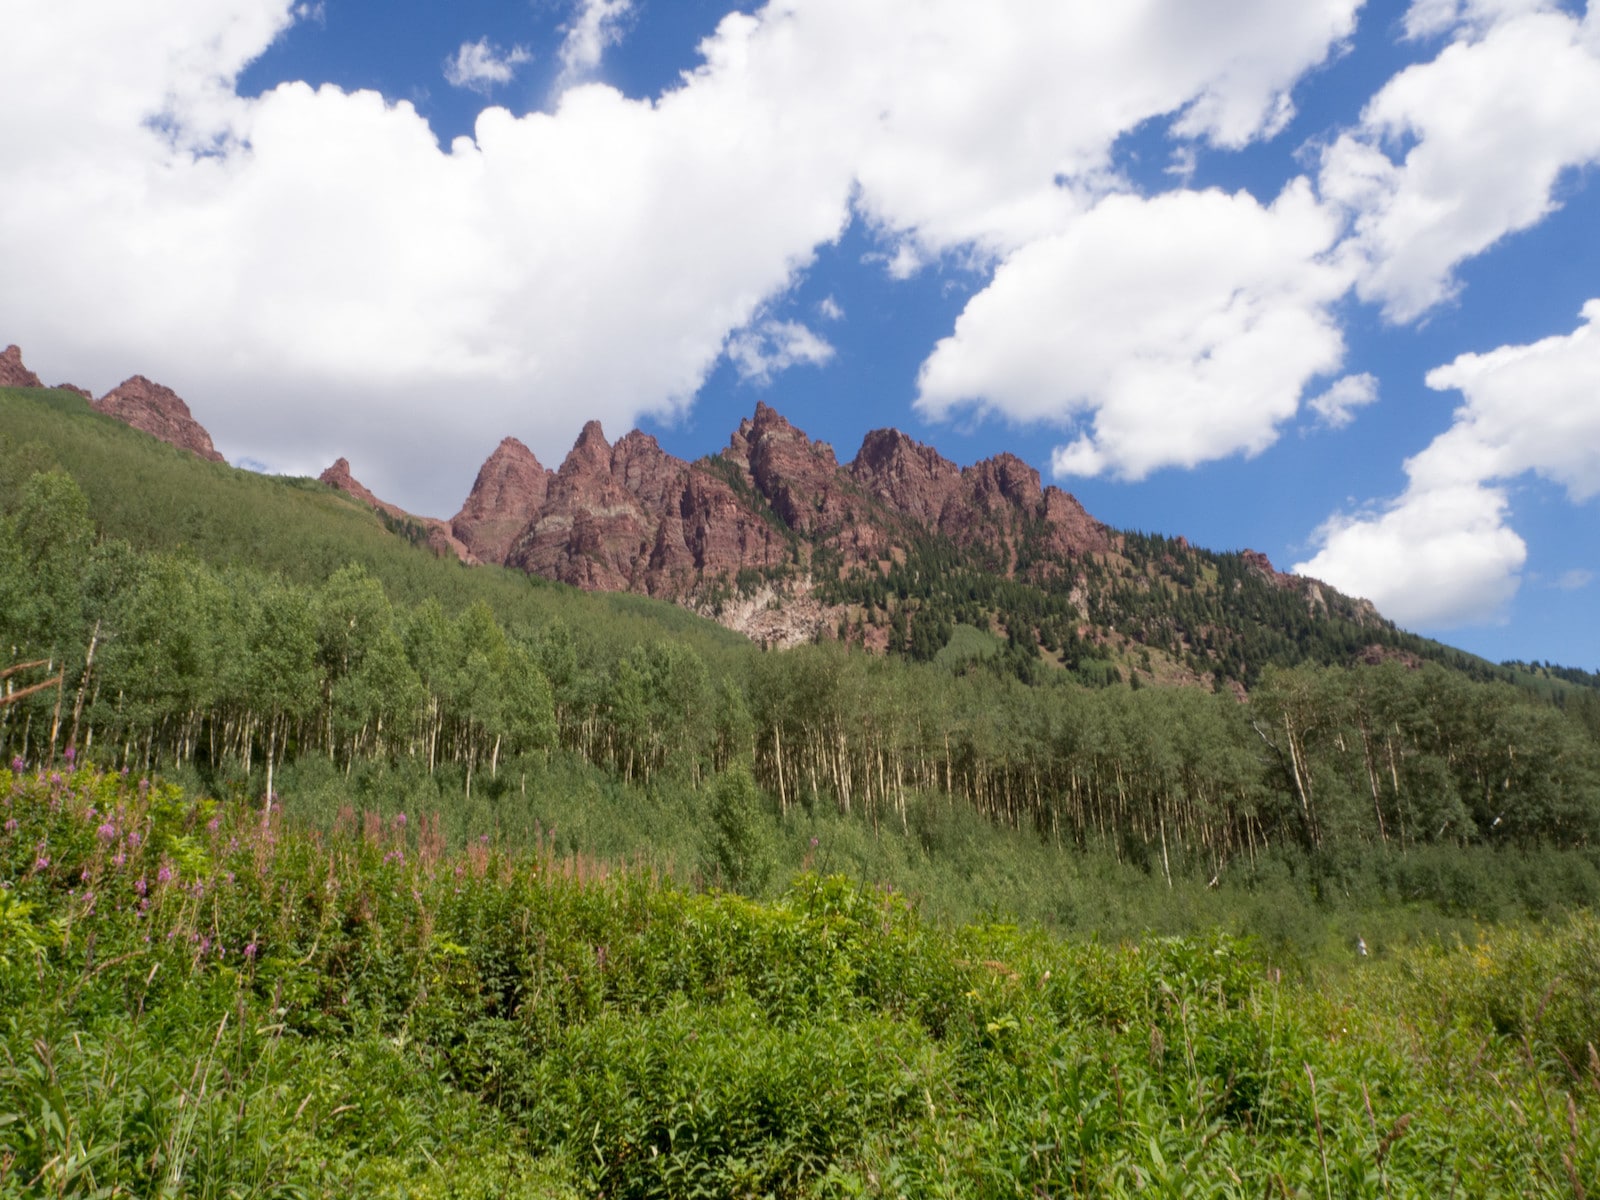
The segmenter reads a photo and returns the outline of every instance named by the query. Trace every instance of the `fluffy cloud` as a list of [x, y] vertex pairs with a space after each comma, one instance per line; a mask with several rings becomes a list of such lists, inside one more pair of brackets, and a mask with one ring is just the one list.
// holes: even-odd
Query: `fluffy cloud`
[[[1070, 250], [1075, 217], [1112, 224], [1110, 150], [1118, 137], [1152, 118], [1173, 121], [1182, 135], [1234, 147], [1282, 125], [1294, 81], [1349, 33], [1359, 0], [1142, 0], [1114, 6], [1021, 0], [974, 6], [964, 0], [793, 0], [725, 18], [681, 83], [658, 97], [630, 98], [597, 83], [571, 86], [548, 113], [484, 110], [471, 137], [442, 148], [414, 108], [368, 93], [290, 83], [251, 99], [236, 94], [237, 75], [308, 9], [289, 0], [153, 0], [136, 8], [103, 0], [16, 0], [0, 50], [0, 230], [0, 323], [44, 373], [104, 390], [135, 369], [163, 379], [192, 401], [226, 453], [311, 471], [343, 452], [374, 489], [420, 511], [450, 512], [485, 451], [513, 432], [545, 456], [559, 456], [585, 416], [615, 428], [684, 406], [734, 340], [856, 216], [879, 228], [905, 272], [934, 255], [963, 251], [1012, 273]], [[1258, 446], [1302, 377], [1337, 360], [1337, 336], [1318, 314], [1321, 267], [1243, 279], [1250, 293], [1211, 315], [1259, 348], [1274, 328], [1311, 340], [1251, 375], [1219, 334], [1211, 393], [1188, 401], [1195, 414], [1220, 411], [1216, 392], [1244, 376], [1253, 386], [1221, 438], [1190, 422], [1201, 449], [1157, 454], [1181, 462], [1210, 445]], [[584, 0], [569, 28], [563, 63], [589, 72], [629, 11], [625, 0]], [[1240, 225], [1298, 253], [1313, 243], [1277, 215]], [[1141, 469], [1108, 419], [1090, 444], [1119, 470]], [[453, 60], [464, 78], [517, 65], [487, 44]], [[1208, 215], [1217, 199], [1178, 201]]]
[[1426, 376], [1430, 388], [1461, 391], [1466, 401], [1454, 415], [1452, 426], [1406, 464], [1408, 489], [1378, 514], [1335, 517], [1319, 531], [1320, 552], [1294, 569], [1373, 600], [1384, 613], [1405, 624], [1441, 627], [1496, 619], [1517, 589], [1527, 547], [1508, 523], [1506, 483], [1530, 471], [1562, 486], [1575, 503], [1600, 494], [1600, 300], [1591, 300], [1583, 309], [1584, 323], [1572, 334], [1460, 357]]
[[728, 340], [727, 353], [742, 380], [760, 385], [768, 384], [775, 375], [798, 365], [821, 366], [832, 360], [835, 352], [831, 345], [803, 324], [792, 321], [764, 320], [752, 328], [740, 331]]
[[840, 127], [863, 139], [857, 167], [861, 208], [869, 218], [917, 248], [902, 266], [961, 247], [998, 257], [1060, 229], [1063, 223], [1116, 185], [1109, 153], [1118, 137], [1152, 119], [1170, 119], [1179, 135], [1233, 148], [1278, 130], [1293, 110], [1288, 96], [1294, 83], [1352, 31], [1359, 0], [1312, 0], [1292, 5], [1270, 0], [1134, 0], [1113, 4], [1015, 0], [975, 6], [966, 0], [913, 0], [907, 3], [793, 4], [793, 26], [827, 47], [828, 88], [855, 116]]
[[963, 407], [1019, 421], [1068, 425], [1082, 416], [1091, 427], [1053, 454], [1056, 473], [1140, 478], [1165, 465], [1189, 466], [1235, 453], [1258, 453], [1275, 439], [1279, 425], [1294, 414], [1307, 381], [1338, 368], [1344, 343], [1328, 306], [1349, 288], [1348, 276], [1324, 260], [1339, 228], [1302, 179], [1266, 208], [1244, 193], [1174, 192], [1151, 199], [1122, 195], [1107, 198], [1057, 236], [1033, 242], [1002, 264], [989, 287], [975, 297], [921, 368], [917, 409], [935, 420]]
[[1378, 380], [1368, 372], [1339, 378], [1326, 390], [1308, 402], [1308, 407], [1317, 417], [1320, 424], [1331, 429], [1343, 428], [1353, 421], [1356, 409], [1370, 405], [1378, 399]]
[[569, 82], [587, 75], [599, 67], [606, 48], [619, 42], [623, 34], [623, 23], [633, 10], [633, 0], [579, 0], [577, 12], [568, 27], [560, 53], [565, 81]]
[[456, 54], [446, 61], [444, 68], [445, 77], [450, 84], [488, 95], [494, 86], [509, 83], [514, 76], [517, 67], [531, 60], [531, 53], [524, 47], [515, 45], [509, 52], [492, 45], [486, 37], [474, 42], [463, 43]]
[[1294, 572], [1325, 580], [1345, 592], [1371, 599], [1384, 615], [1406, 627], [1434, 629], [1489, 622], [1503, 618], [1506, 605], [1515, 594], [1527, 552], [1525, 542], [1505, 523], [1507, 500], [1504, 490], [1468, 484], [1439, 489], [1411, 489], [1380, 514], [1333, 518], [1317, 532], [1321, 548], [1312, 560], [1294, 565]]
[[1339, 137], [1324, 153], [1320, 181], [1324, 196], [1349, 208], [1354, 232], [1346, 247], [1359, 269], [1358, 294], [1381, 305], [1392, 320], [1409, 322], [1454, 293], [1453, 268], [1511, 234], [1535, 224], [1555, 206], [1554, 188], [1565, 170], [1600, 160], [1600, 17], [1592, 7], [1586, 20], [1534, 3], [1482, 0], [1473, 3], [1427, 0], [1412, 7], [1406, 29], [1417, 34], [1454, 29], [1456, 39], [1432, 61], [1409, 68], [1390, 80], [1365, 108], [1359, 129]]

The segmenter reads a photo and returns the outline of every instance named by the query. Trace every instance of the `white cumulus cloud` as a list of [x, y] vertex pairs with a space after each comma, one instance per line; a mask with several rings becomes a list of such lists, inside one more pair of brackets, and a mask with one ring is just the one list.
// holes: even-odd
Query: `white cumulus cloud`
[[1358, 292], [1396, 321], [1411, 321], [1455, 293], [1454, 269], [1510, 234], [1536, 224], [1556, 206], [1555, 188], [1564, 171], [1600, 161], [1600, 19], [1592, 7], [1586, 19], [1536, 3], [1423, 4], [1413, 8], [1407, 28], [1432, 32], [1453, 28], [1455, 38], [1434, 60], [1407, 68], [1388, 82], [1366, 107], [1359, 128], [1340, 136], [1324, 153], [1319, 182], [1324, 196], [1348, 207], [1354, 232], [1345, 248], [1359, 268]]
[[1307, 406], [1317, 417], [1320, 424], [1332, 429], [1342, 428], [1353, 422], [1356, 409], [1370, 405], [1378, 399], [1378, 380], [1368, 372], [1339, 378], [1326, 390], [1310, 400]]
[[1529, 471], [1562, 486], [1575, 504], [1600, 495], [1600, 300], [1591, 300], [1583, 309], [1584, 322], [1573, 333], [1480, 354], [1466, 354], [1426, 375], [1430, 388], [1461, 391], [1465, 399], [1447, 430], [1405, 464], [1409, 482], [1404, 493], [1375, 514], [1334, 517], [1318, 532], [1319, 552], [1293, 569], [1373, 600], [1385, 614], [1405, 624], [1439, 627], [1495, 620], [1518, 588], [1527, 545], [1509, 524], [1506, 484]]
[[624, 34], [623, 24], [634, 8], [633, 0], [578, 0], [577, 11], [566, 29], [566, 35], [560, 51], [564, 81], [569, 83], [594, 71], [600, 64], [607, 48], [618, 43]]
[[803, 324], [792, 321], [763, 320], [753, 328], [740, 331], [728, 339], [727, 353], [742, 380], [760, 385], [768, 384], [776, 374], [799, 365], [821, 366], [831, 361], [836, 351], [829, 343]]
[[1189, 466], [1236, 453], [1255, 454], [1273, 442], [1282, 423], [1294, 415], [1308, 381], [1338, 368], [1345, 345], [1329, 307], [1349, 286], [1348, 276], [1325, 260], [1339, 226], [1300, 179], [1268, 207], [1244, 193], [1179, 191], [1148, 199], [1123, 194], [1106, 198], [1057, 236], [1037, 240], [1007, 259], [922, 366], [917, 409], [935, 420], [963, 408], [1025, 422], [1088, 427], [1053, 454], [1055, 473], [1140, 478], [1165, 466]]
[[[714, 364], [853, 219], [871, 224], [904, 274], [948, 252], [1002, 267], [991, 304], [1029, 272], [1051, 274], [1060, 256], [1096, 256], [1071, 229], [1078, 218], [1118, 236], [1147, 201], [1113, 205], [1112, 145], [1150, 119], [1173, 123], [1182, 137], [1235, 147], [1281, 127], [1295, 82], [1349, 36], [1360, 0], [1136, 0], [1112, 5], [1041, 0], [787, 0], [723, 18], [690, 71], [661, 95], [631, 98], [604, 84], [574, 80], [551, 111], [520, 115], [486, 106], [471, 135], [443, 147], [411, 104], [302, 82], [243, 98], [234, 81], [310, 7], [292, 0], [13, 0], [0, 50], [0, 278], [0, 324], [44, 373], [102, 390], [139, 370], [184, 394], [226, 454], [312, 472], [345, 453], [376, 491], [420, 512], [451, 512], [484, 454], [508, 433], [557, 458], [589, 416], [614, 429], [688, 405]], [[1087, 447], [1103, 467], [1125, 474], [1264, 444], [1307, 378], [1337, 366], [1339, 336], [1320, 308], [1328, 287], [1320, 219], [1305, 196], [1262, 209], [1239, 198], [1199, 196], [1170, 202], [1196, 238], [1241, 235], [1237, 269], [1208, 249], [1174, 246], [1185, 267], [1167, 273], [1131, 248], [1147, 299], [1169, 287], [1179, 311], [1208, 319], [1175, 353], [1151, 344], [1145, 383], [1202, 363], [1202, 379], [1174, 393], [1177, 433], [1149, 453], [1132, 448], [1141, 384], [1101, 370], [1117, 401], [1100, 407]], [[628, 22], [626, 0], [582, 0], [568, 26], [562, 64], [585, 76]], [[478, 42], [452, 61], [461, 78], [490, 86], [519, 53]], [[1091, 313], [1118, 289], [1102, 263], [1099, 295], [1073, 291], [1056, 306]], [[974, 314], [953, 339], [972, 362], [984, 356]], [[971, 394], [1010, 397], [1015, 383], [1005, 374]], [[1252, 246], [1258, 237], [1291, 260], [1274, 268]], [[928, 404], [946, 403], [938, 387], [945, 368], [929, 373]], [[1221, 298], [1212, 277], [1235, 279], [1239, 298]]]
[[488, 95], [494, 86], [508, 83], [514, 78], [517, 67], [531, 61], [532, 54], [523, 46], [514, 46], [509, 50], [503, 50], [484, 37], [475, 42], [463, 43], [455, 55], [445, 61], [444, 74], [449, 84]]

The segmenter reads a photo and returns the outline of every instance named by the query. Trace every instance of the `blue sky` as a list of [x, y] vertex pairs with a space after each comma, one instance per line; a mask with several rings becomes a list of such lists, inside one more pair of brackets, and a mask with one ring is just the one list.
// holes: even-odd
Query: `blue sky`
[[1011, 449], [1112, 525], [1180, 534], [1215, 549], [1254, 548], [1376, 602], [1402, 624], [1483, 654], [1600, 667], [1600, 90], [1600, 10], [1553, 0], [1127, 0], [788, 0], [770, 5], [653, 0], [321, 0], [22, 0], [1, 53], [0, 331], [41, 374], [103, 391], [137, 371], [177, 388], [232, 461], [312, 474], [341, 454], [377, 493], [428, 515], [450, 515], [500, 437], [515, 434], [552, 467], [591, 416], [614, 438], [637, 424], [686, 459], [713, 452], [762, 399], [849, 459], [869, 428], [897, 425], [961, 464]]

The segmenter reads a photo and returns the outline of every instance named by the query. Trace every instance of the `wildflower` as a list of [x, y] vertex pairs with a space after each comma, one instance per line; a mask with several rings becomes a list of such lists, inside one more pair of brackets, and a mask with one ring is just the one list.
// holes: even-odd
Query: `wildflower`
[[118, 833], [116, 826], [112, 821], [108, 820], [97, 828], [97, 835], [102, 841], [109, 842], [116, 840]]
[[7, 834], [12, 834], [18, 829], [19, 823], [17, 819], [13, 817], [8, 819], [5, 823], [4, 829]]
[[148, 887], [145, 879], [142, 875], [134, 884], [134, 889], [139, 896], [144, 897], [147, 893]]
[[75, 762], [75, 748], [69, 745], [64, 752], [64, 758], [69, 765]]
[[20, 756], [15, 756], [10, 764], [12, 772], [20, 774], [25, 768], [25, 760]]
[[247, 962], [253, 962], [258, 951], [257, 943], [252, 939], [243, 949], [243, 955]]
[[405, 812], [399, 812], [394, 819], [395, 826], [399, 829], [405, 829], [407, 822], [407, 818]]
[[40, 854], [36, 859], [34, 866], [35, 871], [43, 871], [48, 869], [51, 864], [51, 860], [48, 855]]
[[136, 848], [141, 844], [142, 838], [138, 831], [131, 831], [127, 836], [127, 841], [130, 848]]
[[220, 817], [214, 815], [206, 826], [209, 833], [216, 834], [220, 826]]
[[158, 883], [165, 884], [171, 880], [173, 874], [169, 863], [163, 862], [158, 872]]
[[112, 857], [111, 862], [113, 866], [119, 868], [125, 864], [126, 856], [123, 851], [120, 850]]

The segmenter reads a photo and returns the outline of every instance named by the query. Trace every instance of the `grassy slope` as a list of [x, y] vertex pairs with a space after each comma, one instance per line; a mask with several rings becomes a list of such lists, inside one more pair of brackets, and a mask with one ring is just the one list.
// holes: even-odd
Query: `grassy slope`
[[[628, 642], [662, 636], [684, 640], [712, 661], [749, 645], [745, 638], [673, 605], [632, 595], [590, 594], [498, 568], [467, 568], [411, 546], [387, 530], [374, 512], [344, 494], [310, 479], [261, 475], [199, 459], [91, 410], [85, 400], [71, 392], [0, 389], [0, 450], [29, 470], [58, 465], [68, 471], [88, 495], [94, 520], [107, 536], [124, 538], [139, 549], [186, 550], [215, 565], [247, 564], [302, 582], [320, 582], [346, 563], [359, 563], [382, 582], [394, 601], [408, 605], [434, 595], [452, 612], [482, 597], [507, 625], [539, 624], [557, 617], [575, 628], [604, 624]], [[0, 473], [0, 485], [21, 483]]]

